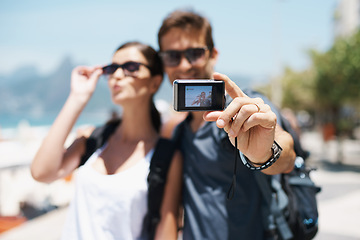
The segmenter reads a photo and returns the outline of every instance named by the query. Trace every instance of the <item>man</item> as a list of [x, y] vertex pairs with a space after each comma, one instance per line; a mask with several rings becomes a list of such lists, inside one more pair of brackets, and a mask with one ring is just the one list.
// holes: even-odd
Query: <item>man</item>
[[[275, 109], [258, 97], [252, 98], [243, 93], [241, 89], [225, 75], [213, 72], [218, 56], [218, 51], [214, 46], [211, 27], [207, 19], [191, 11], [175, 11], [165, 18], [158, 33], [159, 47], [165, 70], [171, 82], [177, 79], [215, 79], [224, 81], [226, 91], [233, 100], [223, 112], [193, 112], [187, 115], [186, 120], [180, 124], [175, 132], [175, 136], [180, 139], [180, 147], [184, 155], [184, 184], [183, 201], [185, 213], [183, 236], [184, 240], [193, 239], [264, 239], [264, 229], [261, 212], [262, 197], [254, 176], [255, 171], [250, 169], [261, 169], [264, 174], [277, 174], [291, 171], [294, 165], [295, 154], [293, 150], [293, 141], [290, 135], [282, 130], [278, 124]], [[245, 164], [238, 164], [234, 196], [232, 200], [227, 200], [227, 192], [233, 179], [234, 166], [235, 138], [237, 136], [237, 147]], [[280, 156], [274, 164], [267, 164], [275, 161], [274, 153], [279, 150], [271, 147], [276, 146], [274, 141], [283, 148]]]

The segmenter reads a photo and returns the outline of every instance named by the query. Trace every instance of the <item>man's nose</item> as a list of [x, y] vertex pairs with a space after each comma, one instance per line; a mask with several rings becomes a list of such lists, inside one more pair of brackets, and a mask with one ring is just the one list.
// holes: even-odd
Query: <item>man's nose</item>
[[180, 62], [178, 66], [180, 68], [185, 69], [189, 69], [193, 66], [192, 65], [187, 58], [183, 55], [182, 56]]

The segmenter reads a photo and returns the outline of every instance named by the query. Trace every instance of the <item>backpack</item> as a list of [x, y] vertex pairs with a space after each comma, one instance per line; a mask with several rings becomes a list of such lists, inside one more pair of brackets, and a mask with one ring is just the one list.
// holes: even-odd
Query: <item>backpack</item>
[[[147, 178], [148, 186], [147, 208], [148, 210], [144, 218], [141, 236], [147, 239], [154, 239], [156, 228], [160, 220], [160, 210], [169, 167], [175, 150], [175, 143], [169, 139], [159, 138], [150, 162], [150, 170]], [[95, 129], [86, 142], [86, 150], [81, 159], [80, 166], [84, 164], [93, 153], [97, 149], [102, 146], [116, 129], [120, 123], [119, 119], [110, 121], [104, 125], [96, 128]]]
[[266, 239], [301, 240], [305, 240], [312, 239], [316, 234], [318, 230], [318, 212], [316, 194], [320, 192], [321, 188], [315, 185], [310, 176], [310, 171], [314, 170], [307, 167], [305, 161], [310, 154], [302, 149], [300, 141], [296, 133], [292, 128], [289, 122], [282, 116], [280, 116], [283, 129], [292, 135], [294, 142], [294, 148], [296, 155], [295, 165], [293, 170], [287, 174], [282, 174], [271, 176], [266, 175], [260, 172], [255, 172], [255, 176], [260, 188], [260, 190], [265, 200], [265, 204], [263, 207], [263, 221], [266, 228]]

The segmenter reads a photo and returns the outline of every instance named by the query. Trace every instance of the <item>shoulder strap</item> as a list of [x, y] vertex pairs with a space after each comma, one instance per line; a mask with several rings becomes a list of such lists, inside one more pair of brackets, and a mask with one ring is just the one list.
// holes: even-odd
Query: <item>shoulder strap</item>
[[154, 153], [151, 160], [150, 166], [150, 170], [155, 167], [161, 164], [169, 165], [171, 159], [173, 154], [174, 154], [175, 146], [174, 142], [172, 140], [163, 138], [159, 138], [159, 139], [156, 145]]
[[[283, 209], [288, 203], [288, 199], [287, 195], [281, 186], [281, 182], [274, 176], [266, 176], [265, 174], [256, 172], [255, 177], [259, 186], [261, 192], [267, 204], [270, 208], [270, 212], [273, 217], [274, 223], [268, 223], [264, 226], [271, 226], [274, 224], [276, 224], [279, 233], [282, 239], [292, 239], [293, 235], [284, 215], [283, 214]], [[280, 114], [281, 121], [283, 129], [289, 133], [292, 137], [294, 141], [294, 148], [296, 155], [301, 157], [304, 159], [308, 158], [309, 153], [302, 148], [299, 137], [290, 124], [287, 119], [286, 119]], [[272, 231], [274, 229], [267, 229], [268, 231]], [[272, 194], [273, 190], [276, 194]]]
[[88, 159], [95, 151], [97, 149], [103, 145], [113, 133], [120, 123], [120, 119], [116, 119], [118, 120], [111, 121], [107, 123], [106, 124], [96, 128], [95, 129], [86, 141], [86, 149], [84, 154], [82, 155], [81, 160], [79, 166], [83, 165]]
[[158, 141], [150, 163], [150, 171], [148, 177], [148, 211], [144, 219], [143, 233], [151, 239], [155, 238], [154, 237], [156, 228], [161, 218], [160, 214], [160, 210], [164, 193], [169, 167], [171, 163], [172, 158], [175, 151], [175, 145], [173, 141], [168, 139], [160, 138]]
[[181, 122], [177, 125], [174, 131], [174, 133], [172, 137], [172, 141], [175, 143], [176, 147], [180, 147], [181, 149], [181, 139], [182, 139], [185, 128], [185, 124], [190, 122], [191, 121], [193, 117], [191, 113], [191, 111], [186, 118]]
[[[277, 226], [279, 232], [282, 238], [280, 239], [288, 240], [293, 238], [293, 235], [289, 226], [282, 212], [283, 208], [287, 206], [288, 199], [286, 194], [281, 187], [281, 183], [273, 176], [267, 176], [260, 172], [255, 172], [255, 177], [257, 181], [261, 192], [265, 200], [266, 204], [263, 210], [266, 216], [270, 212], [272, 218], [263, 217], [264, 225], [266, 229], [269, 233], [274, 231], [273, 227]], [[276, 193], [276, 195], [272, 194], [272, 187]]]

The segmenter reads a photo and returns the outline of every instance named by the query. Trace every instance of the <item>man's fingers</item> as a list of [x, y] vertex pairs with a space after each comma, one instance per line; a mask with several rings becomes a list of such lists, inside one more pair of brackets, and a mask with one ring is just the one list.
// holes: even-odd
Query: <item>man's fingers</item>
[[220, 111], [213, 111], [209, 112], [205, 112], [203, 115], [203, 119], [206, 121], [217, 121], [217, 119], [218, 119], [222, 112]]
[[259, 112], [252, 115], [244, 122], [242, 129], [242, 131], [246, 132], [247, 131], [251, 128], [257, 126], [259, 126], [265, 129], [272, 130], [275, 128], [277, 121], [275, 113], [271, 112], [263, 113]]
[[248, 97], [229, 77], [223, 74], [219, 73], [213, 73], [213, 78], [216, 80], [221, 80], [225, 82], [225, 89], [231, 98], [242, 97]]
[[239, 112], [238, 112], [233, 120], [231, 127], [231, 134], [233, 137], [237, 135], [241, 128], [242, 129], [245, 122], [254, 114], [258, 113], [258, 109], [256, 105], [254, 104], [247, 104], [242, 106]]

